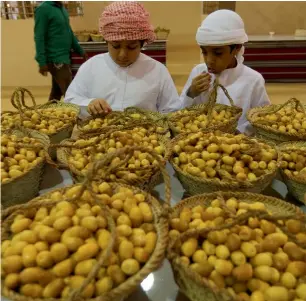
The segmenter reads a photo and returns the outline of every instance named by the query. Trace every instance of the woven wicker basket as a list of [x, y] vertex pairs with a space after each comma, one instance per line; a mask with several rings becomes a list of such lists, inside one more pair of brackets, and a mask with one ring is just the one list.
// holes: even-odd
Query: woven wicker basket
[[75, 35], [79, 42], [88, 42], [90, 39], [90, 34], [88, 33], [75, 33]]
[[[302, 176], [295, 176], [293, 175], [289, 176], [283, 172], [281, 168], [281, 173], [289, 191], [293, 196], [306, 205], [306, 175]], [[306, 142], [302, 141], [300, 142], [296, 142], [284, 143], [279, 145], [278, 148], [281, 152], [288, 150], [288, 151], [301, 150], [303, 150], [306, 156]]]
[[[14, 107], [18, 110], [20, 115], [21, 119], [25, 118], [24, 112], [28, 110], [32, 110], [37, 112], [37, 109], [60, 108], [68, 108], [72, 110], [76, 113], [76, 118], [68, 122], [61, 128], [60, 128], [58, 132], [53, 134], [48, 135], [52, 144], [60, 143], [63, 140], [71, 137], [74, 125], [77, 121], [77, 116], [79, 115], [80, 109], [77, 105], [64, 103], [60, 102], [51, 102], [41, 105], [37, 105], [34, 97], [30, 91], [24, 88], [17, 88], [14, 92], [11, 100]], [[31, 107], [27, 106], [25, 102], [25, 94], [29, 95], [33, 104]], [[56, 152], [54, 149], [50, 149], [50, 156], [54, 159], [56, 156]], [[42, 115], [40, 114], [43, 118], [49, 119], [52, 117]], [[56, 118], [55, 116], [51, 118]]]
[[285, 142], [293, 141], [306, 140], [306, 133], [299, 133], [293, 134], [280, 132], [279, 130], [272, 128], [268, 122], [260, 122], [255, 120], [260, 116], [266, 115], [272, 113], [276, 113], [283, 108], [287, 106], [292, 106], [302, 112], [306, 112], [306, 105], [302, 105], [302, 104], [299, 100], [292, 98], [283, 104], [279, 105], [271, 105], [263, 107], [254, 108], [250, 110], [247, 114], [247, 118], [254, 128], [255, 130], [256, 136], [268, 142], [272, 142], [278, 144]]
[[[109, 292], [98, 297], [100, 301], [119, 301], [131, 294], [138, 286], [150, 273], [159, 268], [163, 261], [168, 241], [168, 229], [167, 216], [164, 214], [169, 210], [171, 195], [170, 179], [161, 161], [155, 153], [142, 147], [130, 147], [123, 148], [112, 154], [110, 154], [102, 160], [95, 163], [87, 178], [82, 185], [73, 185], [65, 188], [53, 190], [52, 192], [43, 195], [24, 205], [16, 206], [9, 208], [2, 213], [2, 231], [1, 240], [9, 239], [10, 231], [10, 226], [13, 220], [13, 217], [20, 213], [26, 216], [28, 213], [34, 216], [33, 210], [38, 209], [42, 206], [52, 207], [60, 201], [50, 201], [50, 195], [56, 191], [60, 192], [63, 195], [66, 190], [74, 186], [81, 186], [82, 188], [78, 196], [68, 201], [73, 203], [77, 202], [79, 198], [85, 189], [92, 193], [93, 198], [97, 205], [102, 206], [102, 210], [108, 221], [108, 226], [113, 234], [112, 241], [108, 247], [105, 255], [100, 257], [98, 263], [89, 274], [87, 278], [84, 282], [81, 288], [71, 293], [74, 297], [70, 296], [67, 300], [72, 300], [79, 295], [84, 287], [96, 276], [99, 269], [106, 260], [112, 249], [114, 240], [116, 235], [114, 222], [106, 206], [99, 201], [92, 189], [93, 175], [105, 164], [111, 160], [114, 156], [118, 156], [123, 153], [126, 154], [132, 153], [136, 150], [145, 151], [149, 152], [157, 159], [160, 164], [161, 171], [164, 177], [166, 187], [165, 202], [163, 207], [160, 202], [151, 195], [135, 187], [113, 182], [109, 184], [115, 193], [121, 187], [125, 187], [131, 189], [136, 193], [140, 193], [144, 194], [146, 201], [152, 209], [153, 215], [153, 222], [157, 235], [157, 239], [154, 251], [149, 259], [139, 271], [134, 275], [128, 278], [125, 282], [114, 288]], [[11, 290], [2, 288], [2, 294], [11, 300], [25, 301], [36, 300], [21, 295]], [[96, 298], [89, 300], [98, 300]]]
[[[63, 168], [65, 168], [69, 170], [75, 182], [81, 182], [84, 178], [84, 174], [75, 168], [73, 164], [69, 163], [69, 158], [73, 147], [70, 146], [76, 141], [71, 139], [65, 139], [61, 144], [56, 147], [58, 147], [57, 152], [57, 156], [58, 160]], [[154, 166], [150, 166], [146, 168], [147, 172], [146, 176], [140, 180], [135, 181], [130, 181], [128, 184], [137, 186], [144, 190], [149, 191], [153, 190], [155, 186], [159, 184], [161, 180], [161, 174], [159, 169]], [[164, 135], [159, 135], [159, 142], [164, 146], [165, 152], [164, 158], [166, 162], [170, 158], [170, 153], [168, 145], [168, 140]], [[121, 130], [128, 130], [134, 128], [134, 126], [127, 126], [119, 128], [118, 127], [110, 129], [107, 133], [103, 134], [99, 137], [99, 140], [109, 139], [108, 137], [114, 132]], [[94, 144], [97, 145], [97, 143]]]
[[[1, 185], [1, 201], [4, 208], [14, 205], [19, 204], [26, 202], [30, 200], [34, 197], [38, 195], [39, 190], [44, 170], [46, 159], [40, 162], [35, 166], [30, 169], [25, 173], [19, 177], [15, 178], [15, 179]], [[29, 137], [34, 138], [42, 144], [47, 154], [50, 143], [48, 136], [39, 132], [22, 128], [3, 131], [2, 134], [15, 135], [20, 138], [25, 137]]]
[[[172, 133], [174, 137], [182, 132], [175, 127], [175, 121], [183, 116], [187, 116], [196, 117], [203, 114], [207, 115], [209, 119], [213, 117], [211, 115], [213, 109], [219, 112], [223, 110], [226, 110], [231, 112], [233, 116], [228, 122], [224, 123], [223, 122], [215, 125], [208, 126], [208, 127], [204, 129], [208, 132], [218, 130], [229, 133], [235, 133], [238, 123], [239, 119], [242, 114], [242, 109], [234, 105], [234, 101], [233, 100], [228, 93], [225, 87], [221, 85], [216, 81], [207, 103], [192, 106], [183, 110], [189, 111], [180, 115], [173, 115], [172, 113], [168, 114], [168, 123]], [[228, 99], [231, 106], [216, 103], [217, 101], [217, 95], [218, 87], [220, 87]]]
[[[93, 134], [101, 134], [107, 132], [108, 129], [104, 127], [113, 126], [126, 126], [134, 123], [137, 124], [151, 122], [155, 124], [155, 126], [159, 127], [159, 134], [165, 135], [170, 137], [170, 135], [166, 116], [156, 112], [149, 111], [135, 107], [127, 107], [123, 112], [119, 111], [114, 111], [109, 114], [105, 116], [101, 116], [100, 118], [108, 118], [109, 121], [107, 126], [95, 129], [87, 129], [85, 128], [91, 120], [96, 119], [93, 117], [89, 117], [83, 120], [79, 119], [77, 124], [80, 135]], [[136, 119], [131, 116], [131, 114], [139, 114], [144, 117], [140, 119]]]
[[[227, 181], [216, 178], [207, 179], [194, 176], [182, 170], [179, 166], [174, 163], [173, 158], [173, 150], [178, 141], [187, 137], [194, 134], [183, 133], [173, 139], [172, 139], [169, 145], [172, 155], [170, 162], [176, 172], [177, 176], [185, 190], [191, 195], [195, 195], [205, 193], [219, 191], [229, 191], [233, 190], [238, 191], [242, 191], [258, 193], [262, 192], [272, 181], [275, 177], [280, 163], [280, 157], [278, 154], [277, 164], [277, 168], [268, 172], [265, 174], [257, 178], [257, 180], [252, 182], [248, 181], [241, 181], [228, 179]], [[249, 138], [245, 136], [245, 141], [256, 143]], [[227, 136], [230, 134], [223, 133], [222, 136]], [[271, 145], [269, 147], [273, 147], [276, 151], [277, 149]]]
[[158, 40], [167, 40], [168, 36], [169, 36], [170, 32], [162, 31], [158, 31], [156, 34], [157, 41]]
[[90, 37], [93, 42], [103, 42], [104, 40], [103, 36], [100, 34], [92, 34], [91, 32]]
[[[186, 267], [179, 259], [179, 246], [175, 240], [171, 239], [167, 251], [167, 256], [171, 263], [174, 274], [174, 278], [180, 289], [191, 301], [234, 301], [234, 299], [222, 290], [214, 288], [212, 288], [206, 278], [202, 278], [199, 274]], [[303, 214], [301, 210], [293, 205], [273, 197], [268, 197], [263, 195], [250, 193], [228, 192], [219, 192], [215, 193], [205, 194], [188, 198], [183, 201], [174, 207], [171, 214], [172, 218], [178, 217], [183, 208], [191, 208], [200, 205], [209, 206], [212, 201], [220, 197], [220, 196], [226, 199], [233, 197], [240, 201], [248, 203], [260, 202], [265, 204], [267, 209], [273, 217], [286, 215], [287, 216], [296, 217], [298, 212], [302, 217]], [[189, 231], [190, 235], [186, 233], [180, 236], [180, 240], [184, 242], [186, 238], [195, 237], [198, 231]], [[221, 225], [219, 229], [217, 226], [216, 230], [229, 228], [228, 225]], [[202, 235], [212, 230], [212, 228], [200, 232]]]

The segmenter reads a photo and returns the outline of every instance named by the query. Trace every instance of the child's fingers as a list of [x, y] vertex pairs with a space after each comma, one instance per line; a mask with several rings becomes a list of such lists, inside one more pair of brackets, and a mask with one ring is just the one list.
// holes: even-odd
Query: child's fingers
[[208, 84], [202, 84], [204, 85], [200, 85], [197, 89], [199, 92], [203, 92], [209, 89], [210, 85]]
[[211, 79], [211, 76], [208, 74], [203, 74], [199, 75], [199, 76], [195, 78], [195, 83], [198, 84], [203, 82], [203, 81], [207, 82], [208, 80], [208, 83]]

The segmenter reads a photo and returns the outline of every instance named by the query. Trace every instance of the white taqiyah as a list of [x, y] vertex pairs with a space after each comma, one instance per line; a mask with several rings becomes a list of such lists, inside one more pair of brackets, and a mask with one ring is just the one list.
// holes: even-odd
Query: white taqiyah
[[[248, 37], [245, 31], [244, 23], [241, 17], [236, 13], [230, 10], [219, 10], [212, 13], [206, 17], [197, 31], [196, 37], [197, 43], [201, 46], [220, 46], [237, 44], [242, 45], [248, 41]], [[244, 60], [243, 56], [244, 52], [244, 48], [243, 46], [237, 56], [238, 63], [242, 63]]]

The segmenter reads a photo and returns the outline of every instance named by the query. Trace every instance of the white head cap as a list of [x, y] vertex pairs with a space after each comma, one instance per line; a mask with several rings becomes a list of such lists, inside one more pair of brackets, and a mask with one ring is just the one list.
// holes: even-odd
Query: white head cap
[[[238, 44], [243, 44], [248, 41], [248, 37], [245, 31], [244, 23], [241, 17], [236, 13], [230, 10], [219, 10], [214, 12], [207, 16], [198, 29], [196, 36], [197, 43], [201, 46], [220, 46]], [[238, 62], [243, 63], [244, 46], [242, 48], [238, 54], [237, 57]]]

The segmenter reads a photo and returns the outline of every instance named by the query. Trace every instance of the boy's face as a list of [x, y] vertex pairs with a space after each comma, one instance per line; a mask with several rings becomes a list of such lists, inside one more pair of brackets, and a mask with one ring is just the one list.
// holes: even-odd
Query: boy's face
[[108, 42], [108, 50], [111, 57], [116, 64], [117, 64], [121, 67], [127, 67], [132, 64], [136, 61], [141, 51], [141, 46], [142, 48], [141, 42], [137, 40], [133, 41], [114, 41]]
[[240, 50], [241, 49], [241, 45], [237, 45], [234, 49], [227, 45], [228, 46], [201, 46], [202, 53], [206, 64], [208, 68], [208, 72], [211, 73], [215, 74], [219, 74], [226, 69], [235, 67], [236, 63], [236, 61], [235, 57]]

